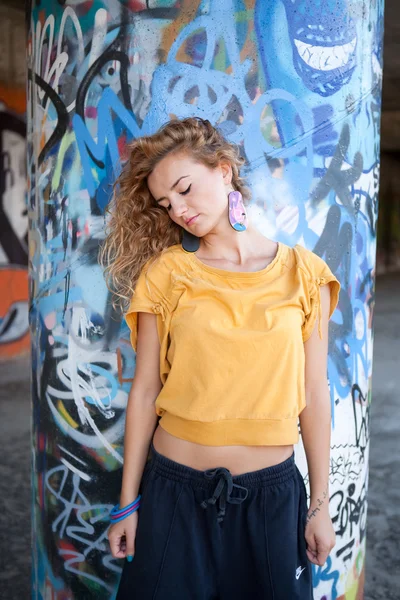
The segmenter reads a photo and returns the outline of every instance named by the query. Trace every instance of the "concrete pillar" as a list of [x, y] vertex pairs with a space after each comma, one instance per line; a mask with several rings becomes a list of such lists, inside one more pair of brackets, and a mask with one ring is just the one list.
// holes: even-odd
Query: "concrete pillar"
[[[315, 599], [362, 599], [364, 577], [375, 264], [379, 166], [379, 137], [382, 59], [383, 2], [332, 0], [141, 0], [70, 1], [43, 0], [32, 4], [28, 54], [30, 72], [28, 112], [31, 310], [33, 371], [34, 471], [33, 481], [34, 571], [34, 598], [112, 598], [122, 566], [110, 556], [106, 542], [107, 512], [117, 499], [122, 465], [124, 410], [135, 363], [126, 325], [115, 320], [95, 254], [103, 235], [103, 214], [127, 139], [154, 131], [171, 116], [201, 115], [218, 124], [230, 139], [241, 144], [248, 161], [247, 175], [254, 198], [250, 213], [266, 235], [292, 245], [300, 243], [321, 255], [343, 283], [339, 306], [330, 324], [329, 372], [332, 408], [331, 498], [330, 507], [338, 542], [323, 568], [314, 568]], [[307, 478], [302, 444], [296, 449], [298, 464]]]

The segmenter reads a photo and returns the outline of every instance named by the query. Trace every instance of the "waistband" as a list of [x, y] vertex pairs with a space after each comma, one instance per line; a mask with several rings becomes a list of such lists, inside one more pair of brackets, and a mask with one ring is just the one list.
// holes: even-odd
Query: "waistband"
[[[178, 482], [206, 489], [210, 489], [215, 485], [206, 474], [218, 469], [210, 469], [203, 471], [195, 469], [174, 461], [164, 456], [157, 452], [152, 443], [151, 450], [152, 471]], [[232, 481], [235, 485], [247, 488], [255, 488], [266, 487], [283, 483], [295, 477], [296, 473], [295, 455], [294, 452], [291, 456], [281, 463], [258, 470], [238, 475], [232, 476]], [[224, 468], [219, 468], [225, 471], [230, 472]]]

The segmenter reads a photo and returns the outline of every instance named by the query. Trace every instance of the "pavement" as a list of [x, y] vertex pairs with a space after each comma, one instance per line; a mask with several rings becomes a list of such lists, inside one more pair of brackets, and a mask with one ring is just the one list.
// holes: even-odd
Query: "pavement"
[[[398, 391], [400, 387], [400, 272], [377, 277], [376, 294], [374, 357], [371, 426], [367, 537], [365, 600], [400, 600], [400, 399]], [[29, 600], [31, 596], [30, 571], [31, 551], [30, 514], [30, 459], [31, 455], [30, 432], [31, 411], [30, 404], [30, 369], [28, 356], [9, 362], [0, 362], [0, 439], [3, 450], [0, 473], [0, 600]]]
[[374, 330], [374, 356], [372, 382], [371, 426], [367, 526], [366, 578], [364, 600], [400, 600], [400, 398], [399, 394], [400, 384], [400, 272], [378, 276], [376, 286], [376, 300]]
[[14, 361], [0, 364], [0, 447], [3, 448], [0, 468], [0, 600], [26, 600], [30, 598], [31, 529], [30, 510], [31, 505], [30, 488], [30, 459], [31, 453], [30, 430], [31, 413], [30, 400], [30, 366], [28, 356]]

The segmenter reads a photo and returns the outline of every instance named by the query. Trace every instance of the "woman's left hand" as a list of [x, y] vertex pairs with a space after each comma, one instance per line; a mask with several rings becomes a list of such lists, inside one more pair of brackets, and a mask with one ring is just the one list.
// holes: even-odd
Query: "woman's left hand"
[[326, 508], [313, 510], [312, 505], [308, 511], [305, 532], [305, 538], [308, 546], [307, 551], [307, 555], [310, 562], [320, 566], [324, 565], [330, 552], [336, 543], [336, 538], [329, 512]]

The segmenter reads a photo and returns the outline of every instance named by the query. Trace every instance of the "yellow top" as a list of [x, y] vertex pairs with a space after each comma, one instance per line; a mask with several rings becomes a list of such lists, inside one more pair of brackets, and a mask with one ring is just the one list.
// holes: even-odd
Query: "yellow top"
[[159, 425], [176, 437], [204, 445], [278, 445], [295, 444], [298, 440], [298, 416], [306, 405], [304, 372], [305, 358], [303, 342], [310, 336], [320, 311], [320, 286], [331, 282], [330, 318], [337, 306], [340, 284], [327, 265], [319, 256], [299, 245], [293, 248], [280, 242], [276, 256], [266, 268], [255, 272], [235, 272], [206, 265], [195, 254], [186, 252], [179, 244], [172, 246], [143, 266], [126, 318], [131, 334], [132, 347], [136, 350], [137, 328], [137, 312], [156, 313], [160, 347], [160, 375], [163, 386], [156, 400], [156, 413], [162, 417]]

